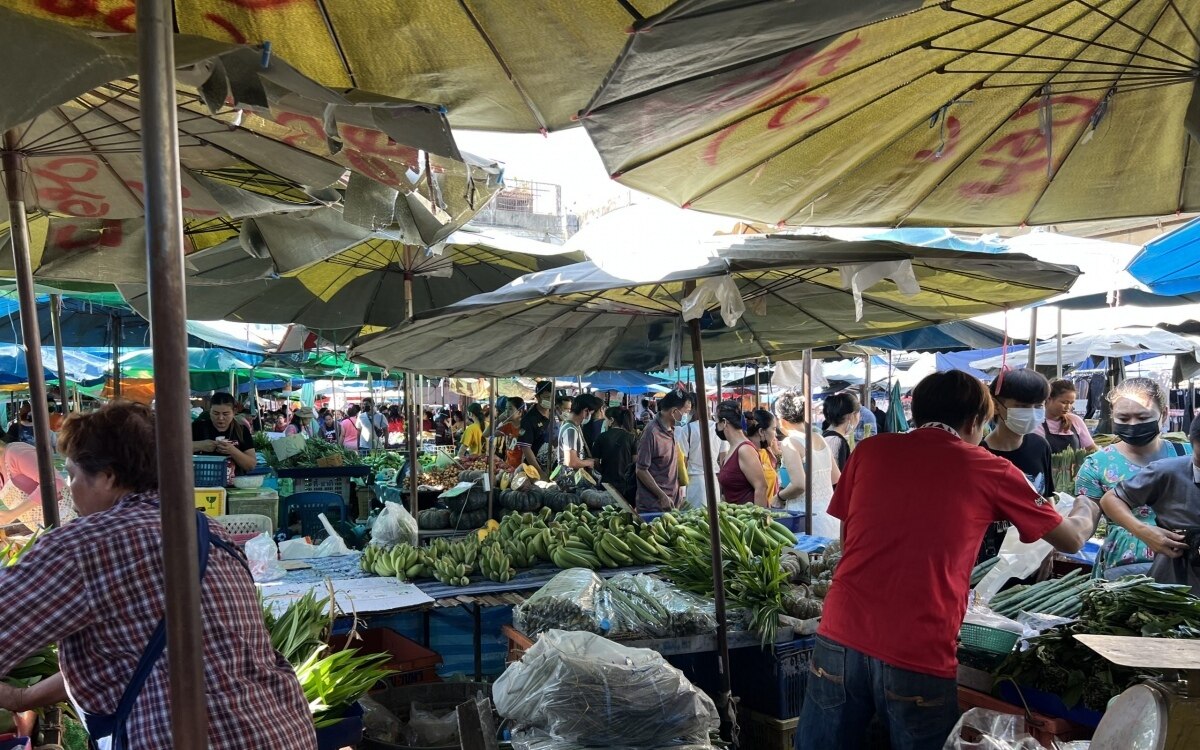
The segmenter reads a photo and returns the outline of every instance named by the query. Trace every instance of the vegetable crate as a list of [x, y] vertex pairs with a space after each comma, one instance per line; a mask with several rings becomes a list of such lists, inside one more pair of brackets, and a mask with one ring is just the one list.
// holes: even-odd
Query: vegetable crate
[[815, 645], [815, 637], [810, 636], [775, 645], [773, 649], [763, 650], [756, 647], [735, 650], [731, 655], [732, 691], [741, 698], [741, 705], [752, 711], [777, 719], [786, 720], [798, 717], [802, 708], [811, 658]]
[[229, 459], [222, 456], [212, 456], [198, 455], [193, 457], [194, 487], [225, 487], [228, 483], [227, 466]]
[[388, 628], [371, 628], [358, 633], [359, 638], [349, 643], [349, 635], [335, 636], [330, 639], [330, 645], [335, 650], [350, 648], [356, 649], [360, 654], [387, 653], [390, 657], [383, 667], [398, 673], [387, 679], [391, 687], [440, 682], [436, 670], [443, 660], [440, 654], [432, 651]]
[[272, 490], [241, 490], [236, 489], [227, 491], [226, 510], [227, 514], [232, 515], [249, 514], [262, 515], [272, 519], [272, 523], [277, 523], [279, 512], [279, 498], [278, 493]]
[[793, 750], [799, 718], [778, 719], [749, 710], [743, 709], [739, 711], [739, 726], [740, 730], [738, 747], [744, 750]]
[[357, 476], [366, 477], [370, 476], [370, 469], [365, 466], [345, 466], [303, 469], [281, 469], [276, 472], [280, 478], [289, 478], [293, 480], [293, 494], [308, 492], [331, 492], [341, 495], [347, 507], [351, 507], [355, 500], [352, 479]]
[[1011, 715], [1024, 715], [1026, 720], [1025, 730], [1046, 748], [1055, 748], [1060, 743], [1090, 738], [1092, 731], [1064, 719], [1052, 718], [1039, 713], [1028, 711], [1023, 707], [1009, 703], [984, 693], [959, 686], [958, 691], [958, 701], [961, 710], [965, 711], [976, 707]]

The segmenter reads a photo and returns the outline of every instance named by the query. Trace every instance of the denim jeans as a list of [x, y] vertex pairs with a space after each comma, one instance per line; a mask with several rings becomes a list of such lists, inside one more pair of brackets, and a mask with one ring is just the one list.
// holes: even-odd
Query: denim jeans
[[868, 750], [867, 732], [873, 718], [881, 720], [893, 750], [941, 750], [959, 718], [956, 680], [931, 676], [904, 670], [823, 637], [818, 637], [807, 677], [807, 689], [795, 742], [795, 750]]

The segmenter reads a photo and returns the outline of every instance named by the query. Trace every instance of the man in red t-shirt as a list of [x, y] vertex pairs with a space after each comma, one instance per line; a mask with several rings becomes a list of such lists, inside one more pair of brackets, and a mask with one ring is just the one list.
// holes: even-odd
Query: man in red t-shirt
[[861, 443], [848, 462], [828, 511], [842, 521], [844, 552], [826, 601], [794, 747], [807, 750], [848, 750], [865, 747], [867, 727], [876, 713], [887, 729], [893, 750], [940, 750], [957, 721], [956, 640], [968, 600], [970, 574], [986, 528], [995, 521], [1012, 521], [1026, 543], [1042, 538], [1060, 551], [1077, 552], [1095, 530], [1099, 511], [1093, 502], [1081, 496], [1065, 521], [1032, 487], [1016, 467], [978, 446], [992, 411], [992, 399], [982, 382], [964, 372], [954, 371], [929, 375], [914, 389], [912, 409], [917, 429], [905, 434], [884, 434]]

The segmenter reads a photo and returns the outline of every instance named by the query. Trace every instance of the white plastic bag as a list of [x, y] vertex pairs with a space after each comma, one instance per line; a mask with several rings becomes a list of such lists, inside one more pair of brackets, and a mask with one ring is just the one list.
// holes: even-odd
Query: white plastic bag
[[317, 516], [322, 523], [328, 535], [317, 548], [315, 557], [326, 557], [346, 555], [350, 554], [351, 552], [340, 535], [335, 531], [324, 513], [321, 513]]
[[263, 583], [278, 580], [285, 576], [286, 572], [279, 562], [277, 545], [269, 533], [264, 532], [249, 540], [245, 546], [245, 552], [252, 575], [255, 582]]
[[942, 750], [1044, 750], [1043, 746], [1025, 731], [1025, 720], [1023, 716], [1006, 714], [979, 708], [972, 708], [963, 715], [944, 745]]
[[390, 547], [400, 543], [407, 543], [415, 547], [419, 544], [416, 519], [401, 504], [391, 501], [387, 501], [383, 510], [375, 520], [371, 528], [372, 543], [385, 547]]
[[[998, 554], [999, 560], [974, 589], [976, 600], [985, 603], [989, 602], [1001, 589], [1010, 578], [1022, 579], [1036, 572], [1045, 560], [1054, 551], [1052, 545], [1040, 539], [1030, 544], [1021, 543], [1017, 527], [1009, 527]], [[1074, 503], [1074, 499], [1065, 493], [1057, 493], [1056, 509], [1065, 517]]]

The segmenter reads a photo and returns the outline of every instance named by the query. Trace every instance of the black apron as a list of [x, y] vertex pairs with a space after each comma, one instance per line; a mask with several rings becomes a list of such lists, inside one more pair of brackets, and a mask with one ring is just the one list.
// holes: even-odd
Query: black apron
[[[127, 750], [130, 745], [125, 728], [139, 697], [166, 645], [165, 616], [157, 624], [115, 711], [110, 714], [93, 714], [80, 710], [80, 718], [91, 739], [92, 747], [96, 747], [99, 740], [110, 740], [109, 750]], [[228, 542], [210, 535], [208, 516], [197, 510], [198, 521], [197, 527], [199, 574], [202, 581], [206, 571], [210, 543], [230, 554], [245, 565], [236, 548]]]
[[1064, 435], [1056, 434], [1051, 432], [1047, 421], [1043, 421], [1043, 431], [1046, 439], [1049, 444], [1052, 454], [1058, 454], [1068, 449], [1079, 450], [1081, 445], [1080, 438], [1075, 427], [1074, 423], [1069, 420], [1071, 433]]

